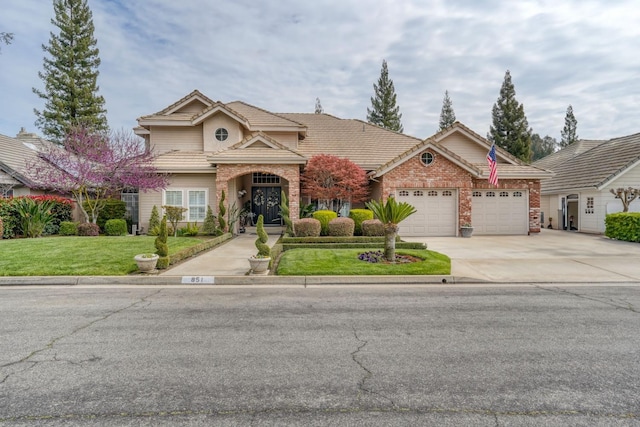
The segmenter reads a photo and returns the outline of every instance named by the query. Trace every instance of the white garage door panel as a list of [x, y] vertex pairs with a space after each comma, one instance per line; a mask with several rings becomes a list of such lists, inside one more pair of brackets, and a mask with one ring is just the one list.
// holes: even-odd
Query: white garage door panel
[[526, 191], [522, 190], [483, 190], [472, 192], [472, 223], [474, 227], [474, 234], [527, 234], [528, 230], [528, 199]]
[[399, 233], [402, 236], [456, 236], [456, 226], [457, 198], [455, 190], [441, 189], [399, 189], [395, 198], [400, 202], [405, 202], [409, 203], [415, 207], [417, 211], [401, 223]]

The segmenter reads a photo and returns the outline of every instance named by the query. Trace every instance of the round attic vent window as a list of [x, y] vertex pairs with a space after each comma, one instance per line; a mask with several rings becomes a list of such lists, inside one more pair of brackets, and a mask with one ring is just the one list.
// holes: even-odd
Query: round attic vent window
[[429, 165], [433, 162], [434, 158], [434, 156], [432, 153], [428, 152], [425, 152], [421, 154], [421, 162], [425, 165]]
[[218, 128], [215, 132], [215, 136], [218, 141], [225, 141], [228, 137], [228, 132], [226, 129], [222, 128]]

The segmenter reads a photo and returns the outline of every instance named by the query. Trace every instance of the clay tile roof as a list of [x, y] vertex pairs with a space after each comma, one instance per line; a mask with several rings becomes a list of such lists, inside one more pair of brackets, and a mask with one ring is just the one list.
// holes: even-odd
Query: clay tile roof
[[265, 127], [293, 127], [304, 128], [305, 126], [299, 122], [286, 117], [286, 115], [273, 113], [238, 100], [227, 104], [226, 105], [243, 116], [246, 117], [251, 124], [252, 129], [261, 129]]
[[535, 165], [544, 164], [551, 165], [550, 169], [556, 173], [553, 179], [542, 182], [542, 192], [549, 193], [566, 189], [576, 189], [589, 188], [600, 189], [629, 168], [640, 161], [640, 133], [631, 135], [612, 139], [596, 144], [591, 148], [578, 154], [574, 153], [581, 150], [580, 146], [572, 147], [575, 143], [560, 151], [569, 149], [564, 162], [543, 162], [544, 159], [535, 163]]
[[158, 168], [161, 172], [178, 172], [187, 173], [191, 172], [200, 173], [213, 173], [215, 170], [207, 159], [211, 152], [193, 151], [186, 151], [176, 150], [159, 155], [154, 162], [154, 166]]
[[373, 170], [419, 143], [420, 139], [384, 129], [357, 119], [342, 119], [326, 114], [302, 113], [280, 113], [281, 116], [292, 121], [306, 124], [308, 128], [306, 137], [298, 144], [298, 151], [309, 158], [315, 155], [328, 153], [343, 158], [347, 158], [366, 170]]

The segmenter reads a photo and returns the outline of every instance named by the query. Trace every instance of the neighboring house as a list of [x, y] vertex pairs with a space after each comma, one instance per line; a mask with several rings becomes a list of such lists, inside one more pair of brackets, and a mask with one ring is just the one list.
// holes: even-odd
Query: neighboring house
[[[545, 222], [544, 226], [548, 226], [549, 218], [553, 218], [552, 224], [554, 228], [594, 233], [605, 233], [605, 218], [607, 214], [623, 211], [622, 203], [609, 190], [621, 187], [629, 187], [640, 188], [640, 134], [605, 140], [580, 140], [532, 164], [535, 166], [555, 172], [554, 178], [542, 182], [542, 193], [541, 206]], [[640, 200], [636, 200], [630, 206], [629, 211], [640, 211]]]
[[159, 156], [155, 164], [160, 170], [171, 174], [171, 184], [162, 192], [140, 193], [139, 198], [139, 223], [147, 230], [152, 206], [175, 205], [187, 208], [185, 222], [203, 222], [208, 205], [216, 212], [223, 189], [226, 196], [225, 205], [239, 209], [247, 204], [255, 215], [264, 214], [266, 224], [280, 225], [279, 208], [281, 189], [288, 195], [291, 218], [298, 218], [301, 197], [300, 176], [306, 162], [315, 154], [329, 154], [349, 159], [368, 172], [372, 199], [385, 199], [390, 196], [416, 206], [417, 212], [401, 224], [401, 234], [405, 236], [457, 236], [460, 225], [471, 222], [477, 234], [526, 234], [540, 231], [540, 180], [551, 176], [551, 172], [525, 164], [502, 150], [497, 150], [499, 187], [493, 188], [487, 181], [489, 170], [486, 159], [490, 146], [488, 141], [458, 122], [450, 128], [424, 140], [386, 130], [360, 120], [342, 119], [327, 114], [273, 113], [239, 101], [225, 103], [211, 100], [197, 90], [157, 113], [140, 117], [135, 130]]
[[15, 138], [2, 135], [0, 135], [0, 197], [7, 197], [29, 195], [40, 195], [45, 193], [44, 191], [31, 188], [32, 184], [27, 177], [25, 172], [28, 163], [37, 159], [37, 153], [38, 147], [47, 142], [35, 134], [26, 132], [23, 127]]

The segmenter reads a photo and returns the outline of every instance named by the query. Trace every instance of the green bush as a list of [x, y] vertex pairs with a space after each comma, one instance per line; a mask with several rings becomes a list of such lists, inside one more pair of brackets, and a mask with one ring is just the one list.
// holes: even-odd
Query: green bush
[[259, 215], [256, 227], [256, 230], [258, 237], [255, 242], [255, 245], [258, 251], [257, 257], [265, 258], [270, 257], [270, 248], [267, 243], [268, 241], [268, 236], [264, 228], [264, 219], [263, 215]]
[[640, 213], [636, 212], [622, 212], [606, 215], [605, 222], [605, 235], [610, 238], [624, 241], [635, 242], [640, 242]]
[[196, 236], [199, 234], [200, 228], [197, 223], [197, 222], [192, 225], [192, 224], [188, 222], [185, 227], [180, 228], [178, 231], [178, 235], [181, 236], [187, 237]]
[[64, 236], [74, 236], [78, 235], [78, 226], [75, 222], [69, 221], [64, 221], [60, 223], [59, 231], [59, 235]]
[[384, 236], [384, 226], [380, 220], [376, 219], [366, 220], [362, 222], [362, 232], [363, 236]]
[[354, 235], [355, 223], [353, 219], [345, 217], [339, 217], [331, 220], [328, 225], [328, 236], [342, 236], [349, 237]]
[[106, 221], [105, 226], [105, 234], [108, 236], [123, 236], [128, 234], [127, 229], [127, 224], [125, 219], [111, 219]]
[[156, 253], [159, 257], [156, 267], [159, 269], [165, 269], [169, 266], [170, 260], [169, 255], [169, 250], [167, 242], [168, 238], [167, 221], [166, 215], [164, 215], [160, 223], [160, 229], [154, 243], [156, 248]]
[[157, 236], [159, 228], [160, 228], [160, 219], [158, 209], [156, 205], [154, 205], [151, 212], [149, 221], [148, 232], [147, 234], [153, 236]]
[[333, 211], [329, 210], [319, 210], [314, 212], [313, 213], [313, 218], [317, 219], [321, 224], [321, 231], [320, 235], [324, 236], [328, 235], [328, 225], [331, 220], [337, 217], [337, 213]]
[[354, 235], [358, 236], [362, 236], [362, 222], [366, 220], [370, 220], [374, 218], [373, 211], [366, 209], [351, 209], [349, 214], [349, 218], [353, 219], [355, 228], [354, 229]]
[[[126, 204], [124, 201], [116, 199], [105, 199], [102, 204], [102, 208], [100, 209], [96, 223], [101, 231], [105, 232], [105, 225], [108, 220], [113, 219], [124, 219], [126, 212]], [[86, 211], [88, 208], [88, 204], [86, 201], [82, 204]]]
[[100, 232], [100, 228], [97, 224], [89, 223], [82, 223], [77, 226], [78, 234], [80, 236], [98, 236]]
[[294, 232], [297, 237], [316, 237], [320, 236], [321, 230], [321, 225], [320, 221], [314, 218], [303, 218], [294, 221]]
[[18, 221], [18, 217], [12, 202], [13, 199], [8, 199], [0, 198], [0, 216], [3, 220], [3, 224], [4, 228], [3, 233], [0, 237], [11, 238], [15, 236], [15, 230], [17, 226]]
[[204, 221], [202, 230], [204, 234], [209, 235], [218, 235], [223, 233], [218, 233], [218, 229], [216, 223], [216, 218], [210, 206], [207, 206], [207, 212]]

